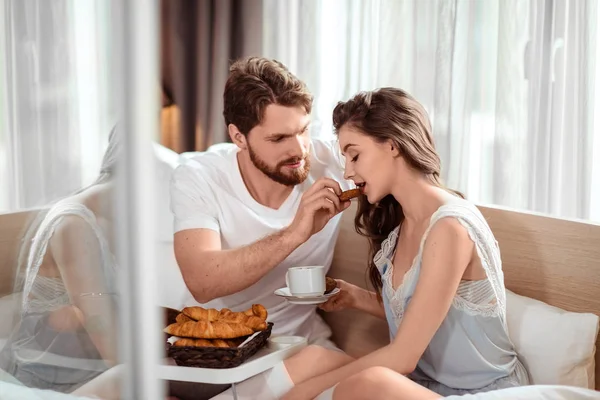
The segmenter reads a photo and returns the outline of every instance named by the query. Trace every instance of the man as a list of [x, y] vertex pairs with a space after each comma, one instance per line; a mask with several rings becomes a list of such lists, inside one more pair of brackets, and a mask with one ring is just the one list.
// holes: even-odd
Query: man
[[351, 202], [340, 202], [337, 196], [351, 184], [343, 178], [343, 160], [336, 141], [327, 142], [310, 138], [310, 116], [313, 99], [306, 86], [280, 62], [262, 58], [249, 58], [234, 62], [224, 92], [224, 118], [232, 144], [220, 144], [187, 160], [174, 171], [171, 187], [171, 205], [175, 218], [175, 254], [186, 285], [196, 301], [208, 307], [244, 310], [257, 302], [268, 308], [270, 322], [274, 322], [273, 333], [303, 335], [312, 343], [327, 345], [331, 331], [316, 313], [316, 306], [294, 305], [272, 293], [285, 285], [285, 274], [290, 267], [312, 265], [330, 266], [339, 226], [340, 214]]

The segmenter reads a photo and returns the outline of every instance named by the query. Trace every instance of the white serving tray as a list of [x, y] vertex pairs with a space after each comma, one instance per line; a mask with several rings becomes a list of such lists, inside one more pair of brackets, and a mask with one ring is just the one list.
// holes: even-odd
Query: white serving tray
[[158, 375], [159, 379], [204, 383], [215, 384], [227, 384], [238, 383], [269, 369], [278, 363], [294, 355], [307, 345], [306, 338], [301, 338], [297, 343], [287, 344], [275, 343], [272, 339], [276, 341], [284, 337], [270, 337], [268, 341], [267, 345], [243, 363], [237, 367], [222, 369], [188, 367], [173, 365], [158, 365]]

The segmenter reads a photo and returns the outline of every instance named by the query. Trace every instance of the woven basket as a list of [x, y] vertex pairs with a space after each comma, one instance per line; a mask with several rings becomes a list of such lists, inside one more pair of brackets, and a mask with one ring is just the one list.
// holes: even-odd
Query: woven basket
[[[164, 307], [160, 307], [162, 311], [163, 317], [163, 326], [167, 326], [176, 322], [176, 318], [180, 311], [170, 308]], [[165, 341], [169, 338], [170, 334], [164, 333], [164, 338], [166, 345], [165, 350], [165, 354], [167, 354], [168, 350], [168, 346], [171, 346]]]
[[165, 327], [176, 322], [176, 318], [180, 311], [178, 310], [166, 307], [159, 307], [162, 309], [163, 315], [163, 324]]
[[243, 347], [233, 348], [203, 347], [191, 347], [193, 346], [178, 347], [168, 344], [168, 348], [167, 352], [168, 356], [174, 359], [177, 365], [181, 366], [219, 369], [232, 368], [239, 366], [245, 361], [266, 345], [267, 341], [271, 334], [273, 323], [269, 322], [267, 328], [254, 337], [250, 342], [246, 343]]

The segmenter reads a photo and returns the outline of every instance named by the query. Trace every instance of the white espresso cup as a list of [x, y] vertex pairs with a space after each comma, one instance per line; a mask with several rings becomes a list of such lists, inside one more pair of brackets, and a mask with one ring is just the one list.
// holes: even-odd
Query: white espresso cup
[[325, 280], [325, 266], [302, 266], [289, 268], [286, 274], [286, 283], [290, 293], [294, 296], [318, 296], [323, 295], [326, 289]]

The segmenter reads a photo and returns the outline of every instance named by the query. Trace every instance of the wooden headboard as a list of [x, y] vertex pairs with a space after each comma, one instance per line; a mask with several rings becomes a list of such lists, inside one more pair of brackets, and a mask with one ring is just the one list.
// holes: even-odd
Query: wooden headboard
[[18, 264], [18, 259], [23, 237], [26, 233], [29, 226], [35, 219], [39, 211], [40, 210], [31, 210], [4, 214], [0, 214], [0, 297], [11, 293], [13, 289], [14, 279]]
[[[490, 207], [479, 207], [498, 240], [501, 251], [506, 287], [516, 293], [574, 312], [589, 312], [600, 316], [600, 225], [566, 220]], [[361, 315], [359, 328], [355, 323], [358, 311], [351, 310], [337, 313], [323, 313], [324, 317], [333, 328], [335, 342], [352, 356], [361, 356], [389, 342], [386, 323], [374, 317]], [[357, 235], [354, 229], [355, 204], [342, 215], [342, 223], [330, 275], [366, 287], [368, 282], [365, 270], [368, 245], [365, 239]], [[596, 388], [600, 390], [600, 352], [596, 351]], [[361, 264], [360, 268], [347, 266]], [[595, 346], [600, 349], [600, 339]]]
[[[561, 219], [488, 207], [480, 207], [500, 245], [506, 287], [514, 292], [572, 312], [589, 312], [600, 316], [600, 225], [591, 223]], [[596, 389], [600, 390], [600, 334], [596, 344], [595, 365]]]

